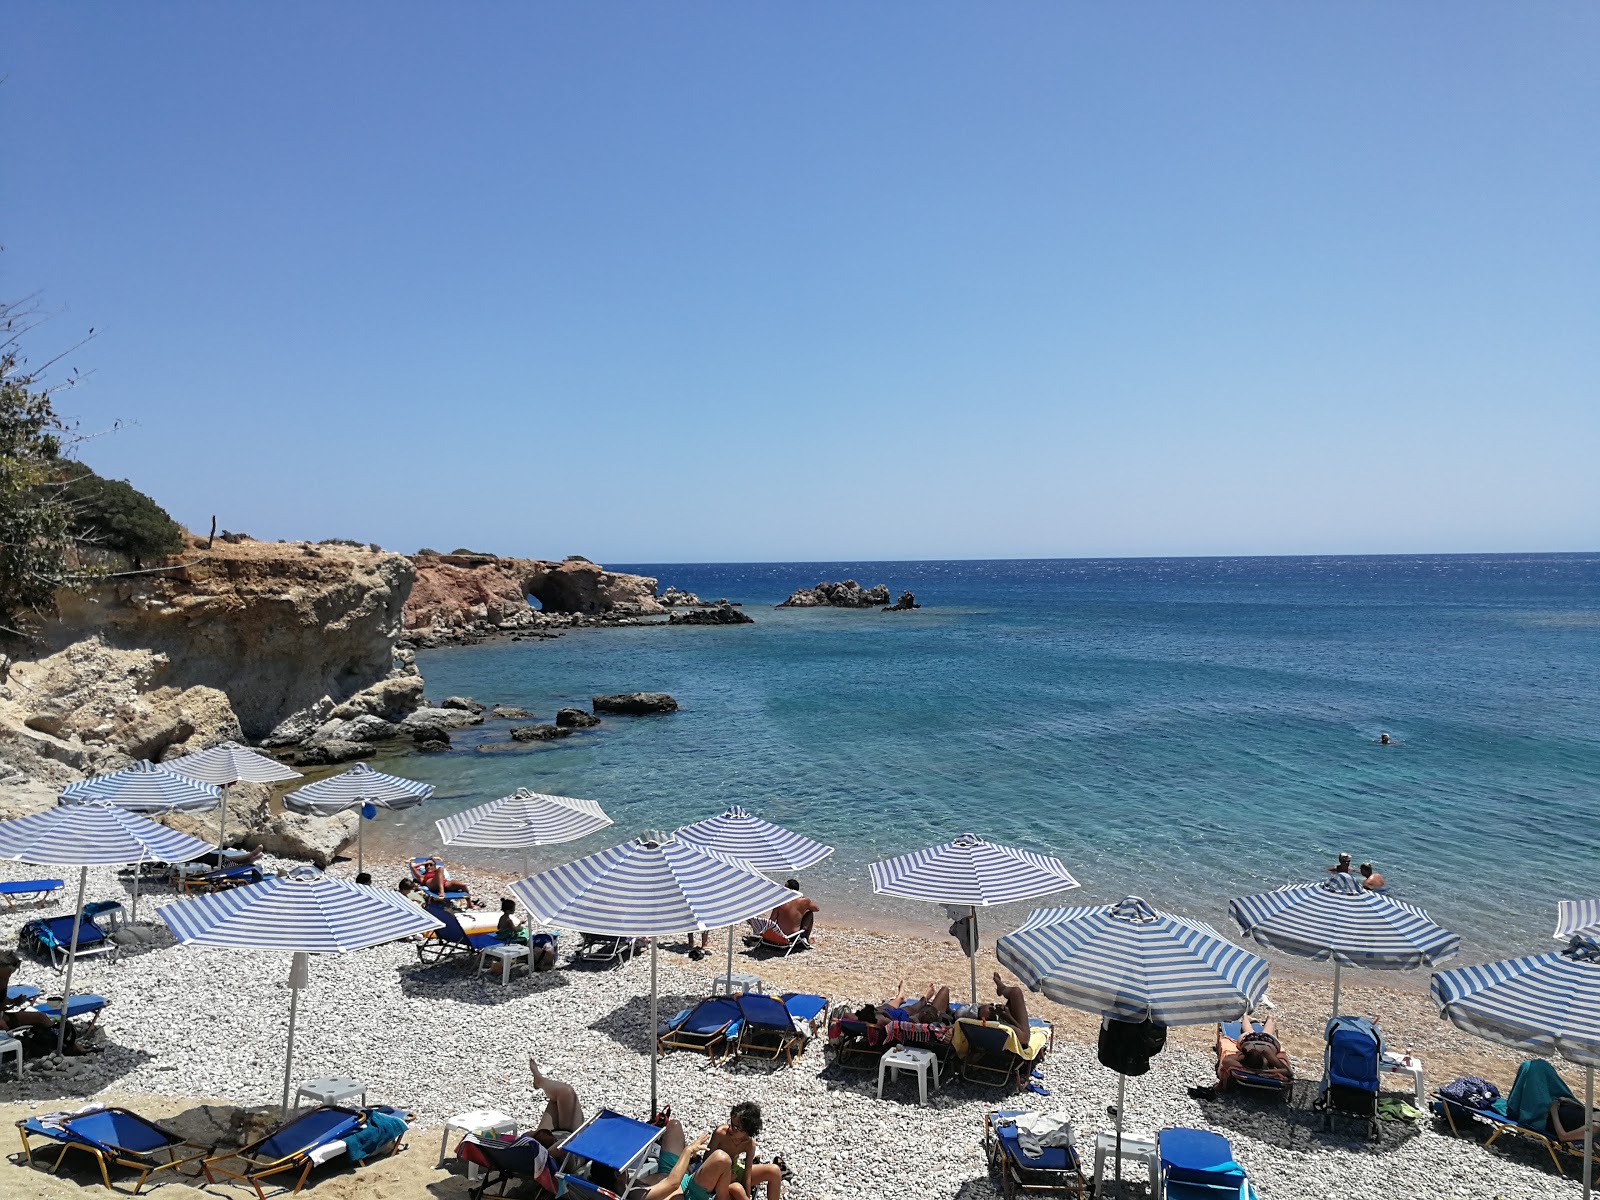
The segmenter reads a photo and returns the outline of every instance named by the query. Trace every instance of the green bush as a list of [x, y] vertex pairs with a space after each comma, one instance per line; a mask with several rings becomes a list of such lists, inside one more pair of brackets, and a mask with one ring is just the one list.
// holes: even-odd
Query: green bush
[[101, 548], [122, 552], [137, 560], [174, 554], [183, 548], [182, 529], [162, 507], [126, 481], [105, 479], [80, 462], [68, 465], [61, 492], [73, 511], [72, 533], [79, 541]]

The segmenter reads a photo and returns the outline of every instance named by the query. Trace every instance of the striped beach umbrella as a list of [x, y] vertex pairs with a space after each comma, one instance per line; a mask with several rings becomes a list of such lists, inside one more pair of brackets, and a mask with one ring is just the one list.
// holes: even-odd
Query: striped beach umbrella
[[967, 832], [949, 842], [869, 865], [874, 893], [968, 908], [971, 927], [969, 962], [973, 1004], [977, 1003], [976, 964], [978, 945], [977, 908], [1031, 899], [1080, 886], [1062, 862], [1055, 857], [987, 841]]
[[1582, 901], [1559, 901], [1558, 906], [1558, 918], [1554, 937], [1565, 942], [1576, 936], [1600, 938], [1600, 901], [1586, 900]]
[[435, 822], [443, 844], [492, 849], [520, 849], [524, 851], [524, 874], [528, 873], [527, 850], [533, 847], [563, 843], [581, 838], [613, 823], [596, 801], [543, 794], [519, 787], [515, 792]]
[[180, 774], [165, 765], [139, 760], [125, 769], [68, 784], [62, 789], [59, 799], [62, 804], [102, 801], [135, 813], [159, 813], [202, 810], [217, 805], [221, 794], [217, 787]]
[[[1059, 1003], [1115, 1020], [1136, 1023], [1148, 1020], [1164, 1026], [1201, 1024], [1236, 1019], [1249, 1012], [1267, 991], [1268, 966], [1260, 957], [1230, 942], [1205, 922], [1158, 912], [1138, 896], [1110, 905], [1035, 909], [1020, 928], [998, 939], [996, 956], [1028, 986]], [[1120, 1181], [1120, 1144], [1126, 1076], [1119, 1072], [1116, 1122]]]
[[[322, 779], [285, 795], [283, 805], [292, 811], [317, 815], [333, 815], [352, 809], [364, 810], [368, 807], [398, 810], [419, 804], [433, 794], [433, 785], [376, 771], [362, 762], [347, 770]], [[358, 816], [358, 872], [364, 869], [361, 817], [366, 816], [363, 810]]]
[[[0, 858], [36, 865], [81, 867], [72, 937], [63, 989], [62, 1013], [70, 999], [77, 947], [82, 922], [88, 866], [138, 864], [146, 861], [185, 862], [206, 853], [211, 849], [206, 843], [104, 801], [91, 800], [74, 803], [0, 822]], [[58, 1054], [64, 1049], [65, 1019], [58, 1034]]]
[[309, 879], [271, 878], [259, 883], [159, 907], [156, 913], [182, 944], [291, 954], [289, 1027], [282, 1100], [283, 1112], [288, 1113], [299, 990], [309, 983], [308, 955], [352, 952], [441, 927], [443, 923], [400, 893], [318, 875]]
[[[742, 861], [760, 871], [798, 872], [817, 864], [835, 852], [833, 848], [755, 816], [736, 804], [717, 816], [680, 827], [675, 833], [682, 840]], [[731, 977], [734, 929], [730, 924], [728, 933], [727, 974]]]
[[[1556, 1054], [1586, 1068], [1585, 1111], [1594, 1110], [1594, 1069], [1600, 1065], [1600, 944], [1593, 937], [1575, 936], [1564, 950], [1436, 972], [1431, 979], [1431, 994], [1441, 1014], [1463, 1031], [1536, 1055]], [[1593, 1130], [1591, 1122], [1585, 1129], [1584, 1198], [1588, 1200], [1592, 1188]]]
[[[615, 937], [649, 937], [651, 948], [650, 1027], [652, 1038], [658, 1022], [657, 947], [658, 938], [686, 930], [707, 930], [729, 926], [794, 899], [796, 894], [737, 860], [714, 853], [668, 834], [651, 834], [511, 883], [511, 890], [540, 922]], [[657, 1110], [657, 1055], [651, 1054], [650, 1112]]]
[[1259, 943], [1313, 961], [1332, 960], [1334, 965], [1333, 1016], [1338, 1016], [1342, 967], [1349, 966], [1388, 970], [1410, 970], [1437, 964], [1459, 952], [1460, 938], [1431, 921], [1424, 909], [1367, 889], [1360, 877], [1337, 872], [1322, 882], [1290, 886], [1230, 901], [1229, 910], [1243, 932]]
[[181, 757], [167, 765], [176, 773], [222, 788], [218, 841], [219, 851], [225, 847], [225, 830], [227, 814], [227, 787], [239, 782], [271, 783], [301, 777], [299, 773], [272, 758], [230, 740], [209, 749]]

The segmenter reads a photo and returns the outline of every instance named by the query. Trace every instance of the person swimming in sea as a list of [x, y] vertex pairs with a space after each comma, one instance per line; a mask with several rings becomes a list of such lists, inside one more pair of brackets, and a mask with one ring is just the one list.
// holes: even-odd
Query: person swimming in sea
[[1377, 741], [1379, 745], [1388, 746], [1402, 744], [1393, 738], [1386, 732], [1381, 732]]

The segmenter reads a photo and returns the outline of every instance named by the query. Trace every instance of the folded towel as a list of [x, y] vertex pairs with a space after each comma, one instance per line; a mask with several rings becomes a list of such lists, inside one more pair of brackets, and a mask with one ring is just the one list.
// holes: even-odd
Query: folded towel
[[358, 1129], [346, 1139], [347, 1149], [353, 1162], [360, 1163], [385, 1146], [396, 1141], [404, 1135], [408, 1127], [405, 1120], [388, 1112], [370, 1110], [368, 1123]]
[[1019, 1146], [1028, 1157], [1038, 1158], [1046, 1147], [1075, 1148], [1075, 1139], [1070, 1117], [1064, 1110], [1055, 1110], [1045, 1113], [1022, 1113], [1012, 1120], [1018, 1134]]

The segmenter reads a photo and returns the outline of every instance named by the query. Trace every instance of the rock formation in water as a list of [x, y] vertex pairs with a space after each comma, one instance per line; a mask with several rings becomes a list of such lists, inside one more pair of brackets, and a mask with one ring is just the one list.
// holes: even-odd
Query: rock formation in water
[[668, 623], [674, 625], [724, 625], [753, 624], [754, 620], [748, 614], [724, 601], [718, 604], [703, 608], [671, 612]]
[[776, 607], [816, 607], [871, 608], [887, 605], [890, 599], [888, 585], [880, 584], [863, 590], [855, 580], [845, 580], [840, 582], [820, 582], [813, 588], [799, 588]]
[[922, 607], [916, 602], [914, 594], [908, 590], [901, 593], [895, 604], [884, 607], [881, 611], [885, 612], [906, 611]]
[[679, 707], [677, 701], [670, 694], [637, 692], [624, 694], [594, 695], [591, 700], [593, 710], [596, 714], [606, 712], [630, 715], [641, 715], [676, 711]]

